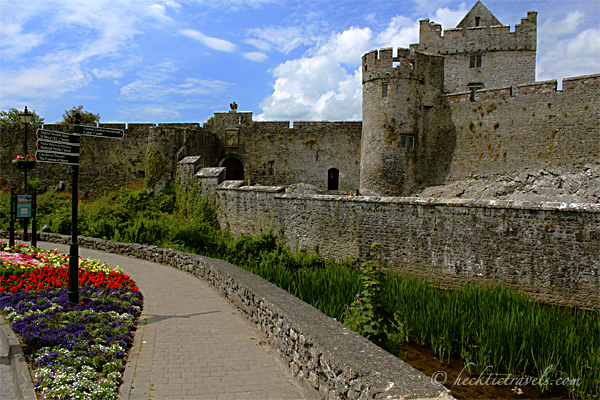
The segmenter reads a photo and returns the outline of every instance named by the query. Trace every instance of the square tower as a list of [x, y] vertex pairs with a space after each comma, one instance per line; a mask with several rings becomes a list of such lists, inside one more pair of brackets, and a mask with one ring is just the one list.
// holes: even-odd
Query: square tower
[[481, 2], [478, 1], [455, 28], [442, 30], [441, 25], [425, 19], [420, 21], [420, 39], [415, 48], [423, 52], [439, 54], [445, 57], [445, 92], [450, 93], [473, 91], [483, 88], [491, 88], [530, 83], [535, 82], [535, 70], [537, 39], [537, 12], [529, 11], [519, 24], [515, 25], [515, 31], [510, 33], [510, 26], [503, 25]]

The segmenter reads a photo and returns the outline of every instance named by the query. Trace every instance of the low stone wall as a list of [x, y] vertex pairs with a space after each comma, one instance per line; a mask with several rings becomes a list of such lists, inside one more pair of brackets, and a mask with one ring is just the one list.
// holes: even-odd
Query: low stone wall
[[[287, 361], [294, 374], [305, 379], [326, 398], [357, 399], [381, 399], [388, 398], [401, 399], [433, 398], [450, 399], [448, 390], [396, 357], [390, 354], [321, 312], [278, 287], [251, 273], [224, 261], [168, 249], [136, 244], [117, 243], [101, 239], [78, 237], [79, 246], [141, 259], [171, 266], [208, 281], [217, 288], [255, 323], [259, 324], [273, 345]], [[43, 233], [39, 233], [39, 241], [69, 244], [71, 236]], [[0, 236], [7, 237], [7, 232], [2, 232]]]
[[600, 309], [600, 204], [577, 204], [510, 201], [453, 199], [449, 200], [393, 197], [317, 195], [269, 192], [265, 187], [253, 191], [246, 188], [230, 188], [221, 186], [217, 190], [219, 197], [221, 226], [228, 226], [233, 235], [256, 234], [273, 229], [291, 249], [317, 251], [324, 257], [340, 260], [353, 257], [363, 261], [371, 258], [371, 245], [375, 242], [384, 244], [384, 257], [389, 266], [397, 272], [422, 277], [448, 288], [467, 283], [501, 283], [513, 288], [522, 290], [538, 301], [594, 309]]

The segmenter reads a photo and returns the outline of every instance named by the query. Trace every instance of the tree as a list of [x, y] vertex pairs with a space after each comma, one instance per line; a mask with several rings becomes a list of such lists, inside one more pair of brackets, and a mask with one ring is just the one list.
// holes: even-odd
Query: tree
[[[5, 125], [18, 125], [22, 124], [19, 114], [21, 111], [11, 107], [8, 111], [0, 110], [0, 124]], [[28, 110], [34, 115], [29, 123], [36, 125], [37, 124], [43, 124], [44, 118], [42, 118], [32, 110]]]
[[84, 111], [82, 105], [77, 106], [79, 107], [74, 107], [69, 110], [65, 110], [62, 116], [62, 120], [57, 123], [62, 124], [74, 124], [75, 120], [75, 115], [78, 111], [81, 116], [81, 124], [91, 124], [95, 125], [100, 119], [100, 114], [94, 114], [88, 111]]

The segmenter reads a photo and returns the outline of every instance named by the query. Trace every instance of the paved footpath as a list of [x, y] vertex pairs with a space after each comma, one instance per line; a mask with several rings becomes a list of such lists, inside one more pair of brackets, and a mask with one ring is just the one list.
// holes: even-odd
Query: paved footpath
[[11, 372], [11, 368], [8, 362], [8, 349], [2, 345], [2, 343], [0, 340], [0, 400], [10, 400], [14, 399], [14, 389]]
[[[121, 399], [304, 399], [315, 399], [318, 395], [292, 377], [289, 370], [275, 350], [265, 343], [263, 334], [234, 306], [209, 284], [186, 273], [166, 266], [136, 259], [88, 249], [79, 248], [80, 257], [102, 260], [112, 267], [118, 266], [135, 280], [144, 296], [144, 307], [126, 368], [121, 393]], [[38, 243], [39, 247], [58, 250], [68, 254], [69, 246], [47, 243]]]

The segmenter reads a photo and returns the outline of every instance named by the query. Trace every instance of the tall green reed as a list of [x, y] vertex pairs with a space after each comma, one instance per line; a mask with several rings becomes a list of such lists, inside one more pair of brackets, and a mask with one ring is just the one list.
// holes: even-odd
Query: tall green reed
[[580, 397], [594, 397], [599, 395], [600, 349], [599, 311], [587, 312], [582, 310], [543, 306], [534, 302], [521, 292], [498, 285], [468, 285], [449, 291], [439, 290], [422, 280], [410, 277], [395, 276], [389, 280], [388, 293], [390, 302], [396, 304], [407, 327], [410, 340], [431, 347], [436, 355], [443, 359], [453, 356], [460, 356], [471, 373], [490, 372], [515, 376], [528, 375], [540, 379], [540, 389], [547, 390], [554, 380], [568, 378], [573, 380], [566, 385], [570, 395]]

